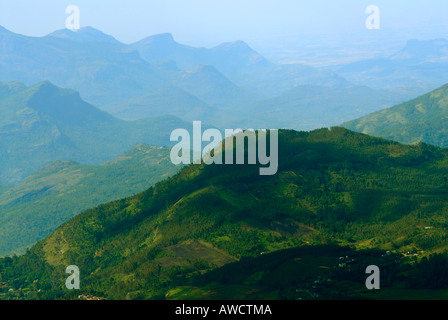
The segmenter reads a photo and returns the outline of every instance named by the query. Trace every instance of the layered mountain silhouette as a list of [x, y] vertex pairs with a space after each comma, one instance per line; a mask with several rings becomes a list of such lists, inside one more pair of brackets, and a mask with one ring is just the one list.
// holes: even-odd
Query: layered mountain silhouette
[[20, 83], [0, 83], [0, 107], [2, 111], [2, 116], [0, 122], [0, 148], [2, 152], [0, 156], [0, 182], [5, 183], [14, 183], [21, 180], [31, 173], [44, 165], [56, 160], [73, 160], [88, 164], [100, 163], [116, 156], [138, 143], [147, 143], [159, 145], [168, 145], [171, 130], [188, 125], [176, 117], [168, 116], [130, 122], [117, 119], [82, 100], [78, 92], [57, 87], [49, 82], [44, 82], [28, 87]]
[[[233, 82], [237, 81], [236, 85], [244, 84], [243, 90], [267, 89], [265, 85], [257, 88], [260, 75], [249, 75], [256, 71], [263, 73], [263, 78], [276, 78], [271, 81], [278, 87], [289, 89], [298, 82], [293, 82], [297, 77], [306, 82], [307, 75], [302, 71], [298, 73], [292, 69], [279, 71], [276, 67], [241, 41], [221, 45], [210, 49], [189, 47], [176, 43], [170, 34], [157, 35], [143, 40], [131, 46], [126, 45], [94, 28], [86, 27], [78, 31], [60, 30], [39, 38], [19, 35], [2, 28], [0, 34], [1, 51], [0, 68], [0, 81], [21, 81], [29, 85], [41, 81], [48, 80], [59, 86], [77, 89], [87, 101], [101, 107], [108, 104], [154, 93], [161, 88], [173, 84], [173, 79], [159, 70], [155, 71], [151, 63], [172, 60], [176, 61], [181, 70], [192, 69], [200, 65], [208, 65], [213, 66]], [[328, 72], [319, 72], [310, 67], [306, 69], [311, 79], [319, 74], [318, 78], [311, 81], [316, 84], [346, 84], [344, 80]], [[255, 82], [246, 82], [247, 75]], [[182, 82], [182, 74], [176, 80]], [[201, 89], [192, 84], [196, 91]], [[216, 72], [218, 84], [220, 75]], [[227, 103], [220, 100], [218, 104]]]
[[184, 70], [193, 68], [198, 65], [212, 65], [232, 81], [245, 89], [256, 92], [263, 97], [277, 95], [295, 86], [306, 84], [344, 86], [349, 83], [341, 77], [331, 72], [318, 70], [308, 66], [298, 64], [292, 65], [278, 65], [269, 61], [254, 50], [246, 42], [240, 41], [225, 43], [212, 48], [196, 48], [177, 43], [171, 34], [163, 34], [149, 37], [133, 44], [132, 47], [136, 48], [144, 59], [152, 63], [158, 63], [171, 60], [175, 62], [180, 69]]
[[[86, 100], [99, 106], [139, 95], [146, 91], [155, 91], [166, 83], [152, 68], [147, 62], [141, 59], [137, 51], [123, 44], [113, 41], [103, 41], [104, 35], [98, 36], [92, 29], [71, 35], [69, 31], [60, 31], [55, 34], [69, 34], [65, 37], [51, 35], [38, 38], [19, 35], [3, 29], [0, 35], [0, 81], [22, 81], [28, 85], [47, 80], [59, 86], [77, 89]], [[79, 41], [86, 37], [95, 41]]]
[[[364, 88], [352, 85], [338, 74], [301, 64], [278, 65], [269, 61], [242, 41], [229, 42], [210, 48], [198, 48], [177, 43], [171, 34], [162, 34], [149, 37], [130, 45], [124, 44], [94, 28], [86, 27], [78, 31], [60, 30], [40, 38], [19, 35], [2, 28], [0, 34], [0, 81], [21, 81], [28, 85], [47, 80], [61, 87], [72, 88], [80, 92], [82, 98], [122, 119], [139, 119], [163, 115], [173, 115], [186, 120], [200, 120], [220, 126], [233, 127], [243, 126], [254, 127], [261, 125], [254, 114], [248, 121], [246, 115], [253, 113], [253, 105], [266, 106], [270, 101], [283, 101], [294, 110], [300, 110], [307, 100], [306, 95], [290, 94], [297, 87], [308, 86], [321, 87], [321, 91], [328, 90], [308, 105], [308, 110], [318, 110], [337, 89], [353, 92], [358, 98], [357, 105], [347, 104], [335, 106], [344, 110], [344, 116], [333, 119], [331, 113], [321, 115], [322, 121], [313, 121], [308, 125], [302, 126], [309, 119], [301, 119], [300, 123], [279, 115], [275, 122], [278, 126], [300, 129], [311, 129], [342, 122], [365, 114], [376, 109], [392, 105], [417, 96], [413, 91], [381, 92], [372, 100], [368, 94], [363, 100]], [[239, 121], [242, 113], [244, 119]], [[284, 101], [289, 97], [292, 101]]]
[[[279, 131], [279, 173], [274, 176], [260, 176], [256, 165], [194, 165], [186, 167], [174, 176], [137, 195], [88, 210], [67, 222], [21, 257], [0, 260], [4, 272], [3, 279], [13, 289], [12, 296], [20, 287], [28, 299], [76, 298], [82, 292], [110, 299], [208, 299], [216, 294], [223, 299], [237, 299], [260, 297], [285, 298], [298, 287], [312, 288], [317, 279], [326, 278], [319, 294], [332, 298], [365, 297], [365, 268], [376, 261], [391, 278], [383, 283], [382, 296], [396, 297], [396, 290], [413, 288], [410, 280], [419, 278], [418, 270], [412, 270], [414, 264], [402, 266], [405, 257], [385, 250], [424, 250], [430, 253], [443, 249], [446, 244], [442, 233], [445, 226], [447, 200], [444, 176], [447, 166], [446, 151], [428, 145], [406, 146], [392, 141], [371, 137], [341, 128], [331, 128], [309, 132]], [[66, 266], [75, 264], [84, 273], [82, 291], [74, 293], [65, 288]], [[347, 245], [375, 249], [370, 252], [358, 252], [355, 261]], [[340, 266], [347, 254], [352, 270]], [[406, 276], [409, 282], [401, 281]]]
[[437, 39], [433, 40], [409, 40], [403, 48], [391, 56], [360, 61], [332, 68], [336, 72], [344, 77], [350, 82], [375, 88], [383, 88], [402, 87], [403, 90], [412, 91], [416, 94], [422, 94], [438, 87], [448, 82], [448, 41], [445, 39]]

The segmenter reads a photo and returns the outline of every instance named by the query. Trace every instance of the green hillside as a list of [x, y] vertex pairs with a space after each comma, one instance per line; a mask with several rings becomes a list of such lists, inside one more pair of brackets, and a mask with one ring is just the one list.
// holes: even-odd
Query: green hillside
[[132, 195], [147, 189], [155, 183], [176, 173], [178, 169], [171, 162], [169, 156], [170, 150], [166, 148], [138, 145], [131, 150], [116, 158], [101, 165], [95, 166], [88, 166], [69, 161], [59, 161], [51, 163], [30, 176], [18, 185], [4, 189], [0, 188], [0, 256], [15, 253], [23, 253], [25, 249], [47, 236], [56, 229], [59, 225], [85, 210], [106, 202]]
[[[318, 279], [326, 280], [323, 289], [327, 297], [376, 297], [365, 292], [365, 267], [373, 263], [382, 267], [382, 298], [394, 297], [398, 289], [410, 295], [423, 289], [447, 289], [448, 281], [439, 273], [446, 260], [443, 256], [436, 256], [415, 265], [415, 259], [446, 250], [448, 207], [448, 154], [446, 150], [424, 144], [409, 146], [352, 132], [341, 127], [310, 132], [281, 131], [279, 137], [279, 172], [274, 176], [260, 176], [258, 165], [200, 165], [186, 167], [176, 175], [137, 195], [88, 210], [65, 223], [23, 256], [0, 260], [2, 281], [7, 284], [2, 290], [2, 298], [76, 298], [80, 293], [115, 299], [181, 299], [214, 297], [225, 298], [297, 298], [299, 287], [315, 296], [309, 285]], [[69, 265], [78, 265], [82, 275], [81, 290], [68, 292], [65, 288], [65, 268]], [[353, 257], [354, 267], [338, 267], [338, 257]], [[405, 257], [415, 253], [420, 257]], [[227, 270], [243, 270], [232, 273]]]
[[[243, 41], [238, 41], [223, 43], [210, 49], [202, 47], [194, 47], [181, 44], [175, 41], [171, 34], [160, 34], [145, 38], [131, 45], [138, 50], [142, 58], [153, 64], [169, 61], [173, 61], [182, 70], [190, 70], [200, 65], [213, 66], [234, 84], [251, 92], [255, 92], [261, 97], [273, 97], [281, 94], [299, 85], [310, 85], [343, 87], [349, 84], [346, 80], [333, 72], [319, 69], [303, 64], [275, 64], [265, 58]], [[221, 82], [222, 75], [217, 74], [210, 79]], [[185, 76], [191, 78], [187, 75], [181, 73], [177, 80], [181, 80]], [[196, 90], [201, 89], [197, 86]]]
[[371, 135], [394, 140], [408, 144], [417, 143], [422, 141], [431, 144], [443, 147], [448, 146], [448, 85], [444, 85], [438, 89], [412, 100], [393, 107], [388, 109], [382, 110], [358, 119], [343, 124], [343, 126], [349, 129]]

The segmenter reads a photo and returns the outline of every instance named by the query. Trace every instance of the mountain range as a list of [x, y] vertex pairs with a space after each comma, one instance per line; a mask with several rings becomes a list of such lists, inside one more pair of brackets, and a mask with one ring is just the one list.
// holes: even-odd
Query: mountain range
[[21, 83], [16, 82], [0, 84], [0, 109], [2, 113], [0, 120], [0, 184], [9, 184], [19, 182], [32, 173], [48, 163], [58, 160], [72, 160], [87, 164], [97, 164], [112, 159], [136, 144], [145, 143], [163, 146], [170, 144], [169, 137], [173, 129], [192, 126], [173, 116], [165, 116], [129, 122], [118, 119], [83, 101], [78, 93], [72, 90], [59, 88], [47, 81], [28, 87]]
[[[178, 43], [170, 33], [152, 36], [128, 45], [89, 26], [78, 31], [59, 30], [41, 38], [19, 35], [0, 27], [0, 130], [0, 255], [13, 255], [0, 259], [0, 299], [75, 299], [86, 296], [113, 299], [300, 299], [304, 297], [338, 299], [412, 298], [423, 293], [448, 295], [448, 255], [446, 251], [448, 194], [448, 126], [447, 41], [443, 39], [410, 41], [393, 55], [322, 69], [300, 64], [277, 64], [269, 61], [243, 41], [227, 42], [211, 48], [194, 47]], [[193, 120], [204, 121], [203, 127], [232, 128], [286, 128], [279, 131], [279, 165], [277, 175], [261, 176], [257, 165], [192, 165], [180, 168], [170, 163], [170, 132], [180, 128], [190, 129]], [[373, 264], [381, 267], [382, 291], [365, 291], [365, 268]], [[77, 265], [82, 273], [82, 291], [66, 291], [66, 266]], [[343, 123], [340, 127], [317, 129]]]
[[[41, 81], [50, 81], [57, 86], [78, 90], [84, 100], [117, 117], [128, 120], [138, 120], [150, 117], [172, 115], [188, 121], [199, 120], [224, 128], [242, 127], [247, 128], [263, 126], [273, 103], [280, 103], [279, 110], [288, 109], [298, 113], [290, 118], [277, 114], [272, 118], [277, 127], [307, 130], [340, 123], [413, 98], [432, 85], [426, 82], [417, 89], [414, 82], [398, 81], [391, 86], [378, 86], [372, 83], [373, 90], [366, 88], [370, 75], [360, 78], [369, 71], [370, 61], [340, 67], [341, 73], [350, 75], [352, 69], [359, 73], [359, 77], [350, 77], [350, 82], [332, 70], [324, 70], [301, 64], [276, 64], [266, 59], [243, 41], [228, 42], [211, 48], [194, 47], [177, 43], [171, 34], [162, 34], [148, 37], [135, 43], [127, 45], [100, 31], [86, 26], [78, 31], [59, 30], [41, 38], [18, 35], [1, 27], [0, 32], [0, 81], [21, 81], [29, 86]], [[388, 60], [387, 69], [392, 64], [399, 66], [403, 65], [402, 60], [417, 62], [413, 59], [404, 59], [405, 53], [401, 53]], [[313, 100], [307, 99], [306, 87], [318, 89], [319, 93]], [[356, 96], [350, 102], [334, 94], [339, 90], [347, 92], [347, 96]], [[331, 111], [314, 116], [314, 114], [329, 102]], [[434, 74], [426, 71], [427, 61], [434, 56], [429, 54], [424, 62], [419, 62], [424, 72]], [[421, 43], [414, 45], [410, 43], [405, 52], [415, 52]], [[386, 79], [387, 75], [375, 74], [376, 78]], [[432, 50], [441, 57], [444, 50]], [[438, 82], [444, 77], [441, 73]], [[261, 110], [258, 114], [253, 110]]]
[[[408, 252], [435, 252], [445, 248], [447, 185], [444, 176], [448, 155], [446, 150], [423, 144], [408, 146], [391, 141], [367, 136], [341, 128], [331, 128], [307, 132], [281, 131], [279, 135], [279, 173], [274, 176], [260, 176], [256, 165], [190, 165], [172, 177], [137, 195], [88, 210], [65, 223], [21, 257], [0, 259], [3, 298], [53, 299], [74, 298], [81, 294], [111, 299], [207, 299], [215, 296], [223, 299], [268, 298], [299, 298], [305, 289], [328, 298], [343, 298], [410, 297], [419, 290], [420, 276], [427, 270], [401, 254]], [[365, 268], [373, 263], [380, 265], [383, 274], [380, 293], [365, 291]], [[71, 292], [65, 288], [65, 267], [76, 264], [83, 274], [81, 291]], [[436, 272], [425, 275], [426, 280], [438, 279], [437, 286], [444, 287], [448, 283]], [[424, 262], [437, 269], [437, 261]]]
[[57, 161], [51, 163], [29, 176], [19, 184], [0, 191], [0, 256], [15, 254], [23, 254], [27, 248], [47, 236], [63, 223], [85, 210], [113, 200], [133, 195], [145, 190], [160, 181], [176, 173], [180, 169], [171, 163], [169, 155], [171, 149], [144, 145], [137, 145], [129, 151], [112, 160], [96, 166], [89, 166], [70, 161]]
[[171, 34], [162, 34], [149, 37], [131, 45], [139, 51], [143, 59], [154, 64], [163, 62], [174, 61], [181, 70], [188, 70], [200, 65], [211, 65], [233, 82], [244, 89], [255, 92], [263, 97], [272, 97], [296, 86], [305, 84], [331, 86], [344, 86], [349, 84], [346, 80], [332, 72], [318, 70], [309, 66], [297, 64], [285, 65], [278, 65], [269, 61], [253, 49], [246, 43], [242, 41], [228, 42], [209, 49], [188, 46], [177, 43]]
[[[168, 74], [152, 65], [153, 62], [164, 62], [180, 55], [193, 61], [188, 64], [177, 61], [182, 71], [193, 69], [195, 74], [203, 70], [207, 76], [211, 69], [194, 69], [199, 66], [216, 66], [217, 70], [211, 76], [224, 79], [223, 70], [227, 73], [233, 72], [243, 72], [240, 67], [245, 66], [246, 71], [250, 71], [252, 79], [260, 76], [252, 73], [257, 70], [264, 74], [264, 79], [272, 78], [271, 69], [264, 69], [265, 66], [281, 69], [263, 58], [242, 41], [222, 45], [212, 49], [192, 48], [178, 44], [173, 39], [171, 35], [160, 35], [148, 38], [132, 45], [126, 45], [94, 28], [86, 27], [78, 31], [60, 30], [43, 37], [29, 37], [12, 33], [1, 26], [0, 33], [0, 81], [22, 81], [28, 85], [45, 80], [50, 81], [59, 86], [72, 88], [79, 91], [85, 100], [101, 107], [110, 104], [153, 93], [165, 86], [173, 84], [173, 74]], [[317, 78], [312, 84], [345, 84], [344, 80], [329, 72], [319, 72], [310, 67], [301, 67], [294, 71], [294, 67], [280, 72], [284, 75], [268, 82], [288, 89], [297, 83], [293, 78], [298, 77], [307, 82], [308, 75], [304, 73], [305, 69], [311, 78]], [[184, 73], [179, 73], [174, 82], [183, 82]], [[196, 90], [200, 90], [201, 82], [193, 84]], [[242, 88], [241, 91], [253, 91], [251, 86]], [[190, 50], [192, 57], [186, 57]], [[220, 89], [220, 82], [214, 89]], [[207, 84], [213, 86], [213, 81]], [[226, 101], [219, 101], [219, 105]], [[189, 78], [189, 83], [194, 79]]]
[[417, 40], [409, 40], [403, 48], [390, 56], [358, 61], [343, 65], [330, 67], [332, 71], [336, 72], [345, 78], [350, 82], [375, 88], [389, 88], [400, 87], [404, 90], [414, 92], [416, 96], [435, 89], [448, 82], [447, 72], [448, 68], [448, 62], [447, 58], [448, 48], [448, 40], [444, 39], [424, 40]]

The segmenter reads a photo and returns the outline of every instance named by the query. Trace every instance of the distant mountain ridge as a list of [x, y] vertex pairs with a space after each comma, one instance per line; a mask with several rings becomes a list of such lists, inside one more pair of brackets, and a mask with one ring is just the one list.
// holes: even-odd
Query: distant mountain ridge
[[13, 83], [0, 83], [0, 108], [2, 112], [0, 123], [0, 183], [17, 183], [31, 173], [48, 163], [57, 160], [69, 159], [89, 164], [99, 163], [111, 159], [138, 143], [148, 143], [158, 145], [170, 145], [169, 136], [174, 128], [184, 127], [188, 124], [173, 116], [165, 116], [130, 122], [120, 120], [83, 101], [78, 92], [68, 89], [61, 89], [48, 82], [43, 82], [30, 87], [15, 82]]
[[148, 37], [130, 45], [139, 51], [144, 59], [152, 63], [172, 60], [176, 62], [180, 69], [190, 69], [198, 65], [212, 65], [218, 68], [222, 72], [226, 72], [230, 69], [235, 69], [250, 65], [267, 66], [272, 64], [258, 53], [249, 47], [249, 45], [241, 40], [222, 44], [209, 49], [202, 47], [193, 47], [181, 44], [175, 41], [173, 35], [169, 33], [165, 33]]
[[[254, 102], [257, 98], [246, 93], [253, 92], [264, 97], [275, 95], [298, 84], [323, 84], [346, 85], [345, 80], [331, 72], [319, 71], [309, 67], [298, 70], [287, 67], [280, 68], [267, 60], [242, 41], [222, 44], [211, 49], [186, 46], [175, 42], [172, 34], [163, 34], [149, 37], [131, 45], [124, 44], [98, 30], [91, 27], [85, 27], [77, 31], [59, 30], [43, 37], [30, 37], [17, 34], [2, 28], [0, 34], [0, 81], [21, 81], [28, 85], [47, 80], [59, 86], [72, 88], [80, 92], [83, 99], [100, 107], [155, 93], [161, 88], [181, 82], [183, 73], [169, 74], [151, 65], [172, 60], [176, 62], [181, 70], [193, 69], [200, 65], [214, 67], [235, 86]], [[233, 103], [236, 99], [232, 101], [220, 100], [223, 96], [219, 96], [214, 100], [218, 100], [217, 105]], [[191, 95], [201, 89], [193, 83], [194, 89]], [[207, 96], [214, 95], [212, 90]], [[220, 88], [212, 87], [215, 91]], [[210, 101], [213, 105], [217, 101]], [[210, 86], [215, 82], [211, 81]]]
[[110, 36], [106, 36], [99, 31], [92, 28], [86, 28], [76, 32], [61, 30], [44, 37], [30, 37], [20, 35], [4, 30], [0, 34], [0, 81], [21, 81], [28, 85], [47, 80], [59, 86], [73, 88], [80, 92], [82, 96], [90, 102], [98, 106], [132, 97], [146, 91], [150, 92], [156, 90], [168, 82], [155, 72], [149, 63], [141, 59], [137, 51], [117, 41], [112, 41]]
[[58, 30], [47, 35], [46, 37], [51, 37], [65, 39], [73, 41], [82, 42], [106, 42], [120, 44], [120, 42], [113, 37], [102, 32], [94, 28], [90, 27], [84, 27], [80, 29], [73, 31], [68, 29], [64, 29]]
[[[298, 130], [311, 130], [324, 127], [330, 127], [353, 118], [357, 115], [361, 116], [393, 105], [407, 99], [408, 95], [390, 90], [377, 90], [362, 86], [333, 87], [305, 85], [293, 88], [274, 98], [259, 101], [234, 112], [232, 116], [244, 126], [264, 128], [266, 127], [287, 128]], [[216, 116], [220, 119], [225, 117]]]
[[204, 119], [204, 116], [211, 117], [206, 115], [212, 112], [212, 107], [203, 101], [178, 87], [174, 86], [168, 86], [162, 88], [156, 92], [145, 96], [135, 98], [128, 101], [114, 104], [107, 106], [104, 110], [122, 119], [129, 120], [135, 120], [164, 115], [168, 112], [172, 114], [176, 114], [178, 117], [187, 121], [193, 121], [199, 119]]
[[396, 60], [401, 60], [417, 62], [430, 61], [435, 62], [448, 59], [448, 39], [439, 38], [441, 39], [427, 40], [421, 40], [413, 39], [408, 41], [403, 49], [392, 55], [389, 59]]
[[138, 50], [143, 58], [152, 64], [169, 61], [174, 61], [180, 69], [184, 70], [193, 68], [198, 65], [212, 65], [238, 86], [262, 95], [262, 97], [271, 97], [282, 93], [298, 85], [310, 84], [315, 85], [324, 85], [345, 86], [349, 84], [346, 80], [332, 72], [318, 70], [312, 67], [303, 65], [278, 65], [269, 61], [243, 41], [230, 42], [221, 44], [212, 48], [199, 48], [183, 45], [176, 42], [171, 34], [162, 34], [149, 37], [130, 45]]
[[358, 61], [343, 65], [331, 67], [330, 69], [339, 74], [351, 82], [360, 85], [365, 85], [374, 88], [389, 88], [400, 87], [409, 92], [413, 92], [417, 95], [433, 90], [448, 82], [448, 40], [444, 39], [424, 40], [418, 40], [414, 39], [407, 41], [403, 48], [390, 56]]

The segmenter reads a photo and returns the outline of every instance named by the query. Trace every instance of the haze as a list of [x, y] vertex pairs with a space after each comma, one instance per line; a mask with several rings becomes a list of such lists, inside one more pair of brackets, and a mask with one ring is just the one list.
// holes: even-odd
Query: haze
[[[448, 24], [445, 17], [448, 12], [448, 2], [443, 0], [422, 1], [345, 0], [339, 1], [322, 0], [310, 1], [284, 0], [188, 0], [145, 1], [137, 0], [103, 0], [89, 1], [43, 0], [39, 1], [19, 0], [0, 0], [0, 24], [13, 32], [34, 36], [41, 36], [65, 27], [66, 14], [64, 9], [69, 5], [78, 5], [81, 10], [81, 25], [94, 27], [112, 35], [122, 42], [131, 43], [153, 34], [169, 32], [173, 34], [177, 41], [191, 45], [209, 47], [227, 41], [244, 40], [269, 58], [277, 61], [290, 62], [300, 62], [307, 61], [312, 64], [335, 58], [342, 59], [340, 51], [347, 49], [364, 57], [388, 50], [393, 51], [412, 38], [427, 39], [446, 37], [448, 33]], [[365, 9], [371, 3], [381, 8], [381, 30], [366, 30], [365, 25], [366, 16]], [[316, 50], [328, 58], [317, 57]]]

